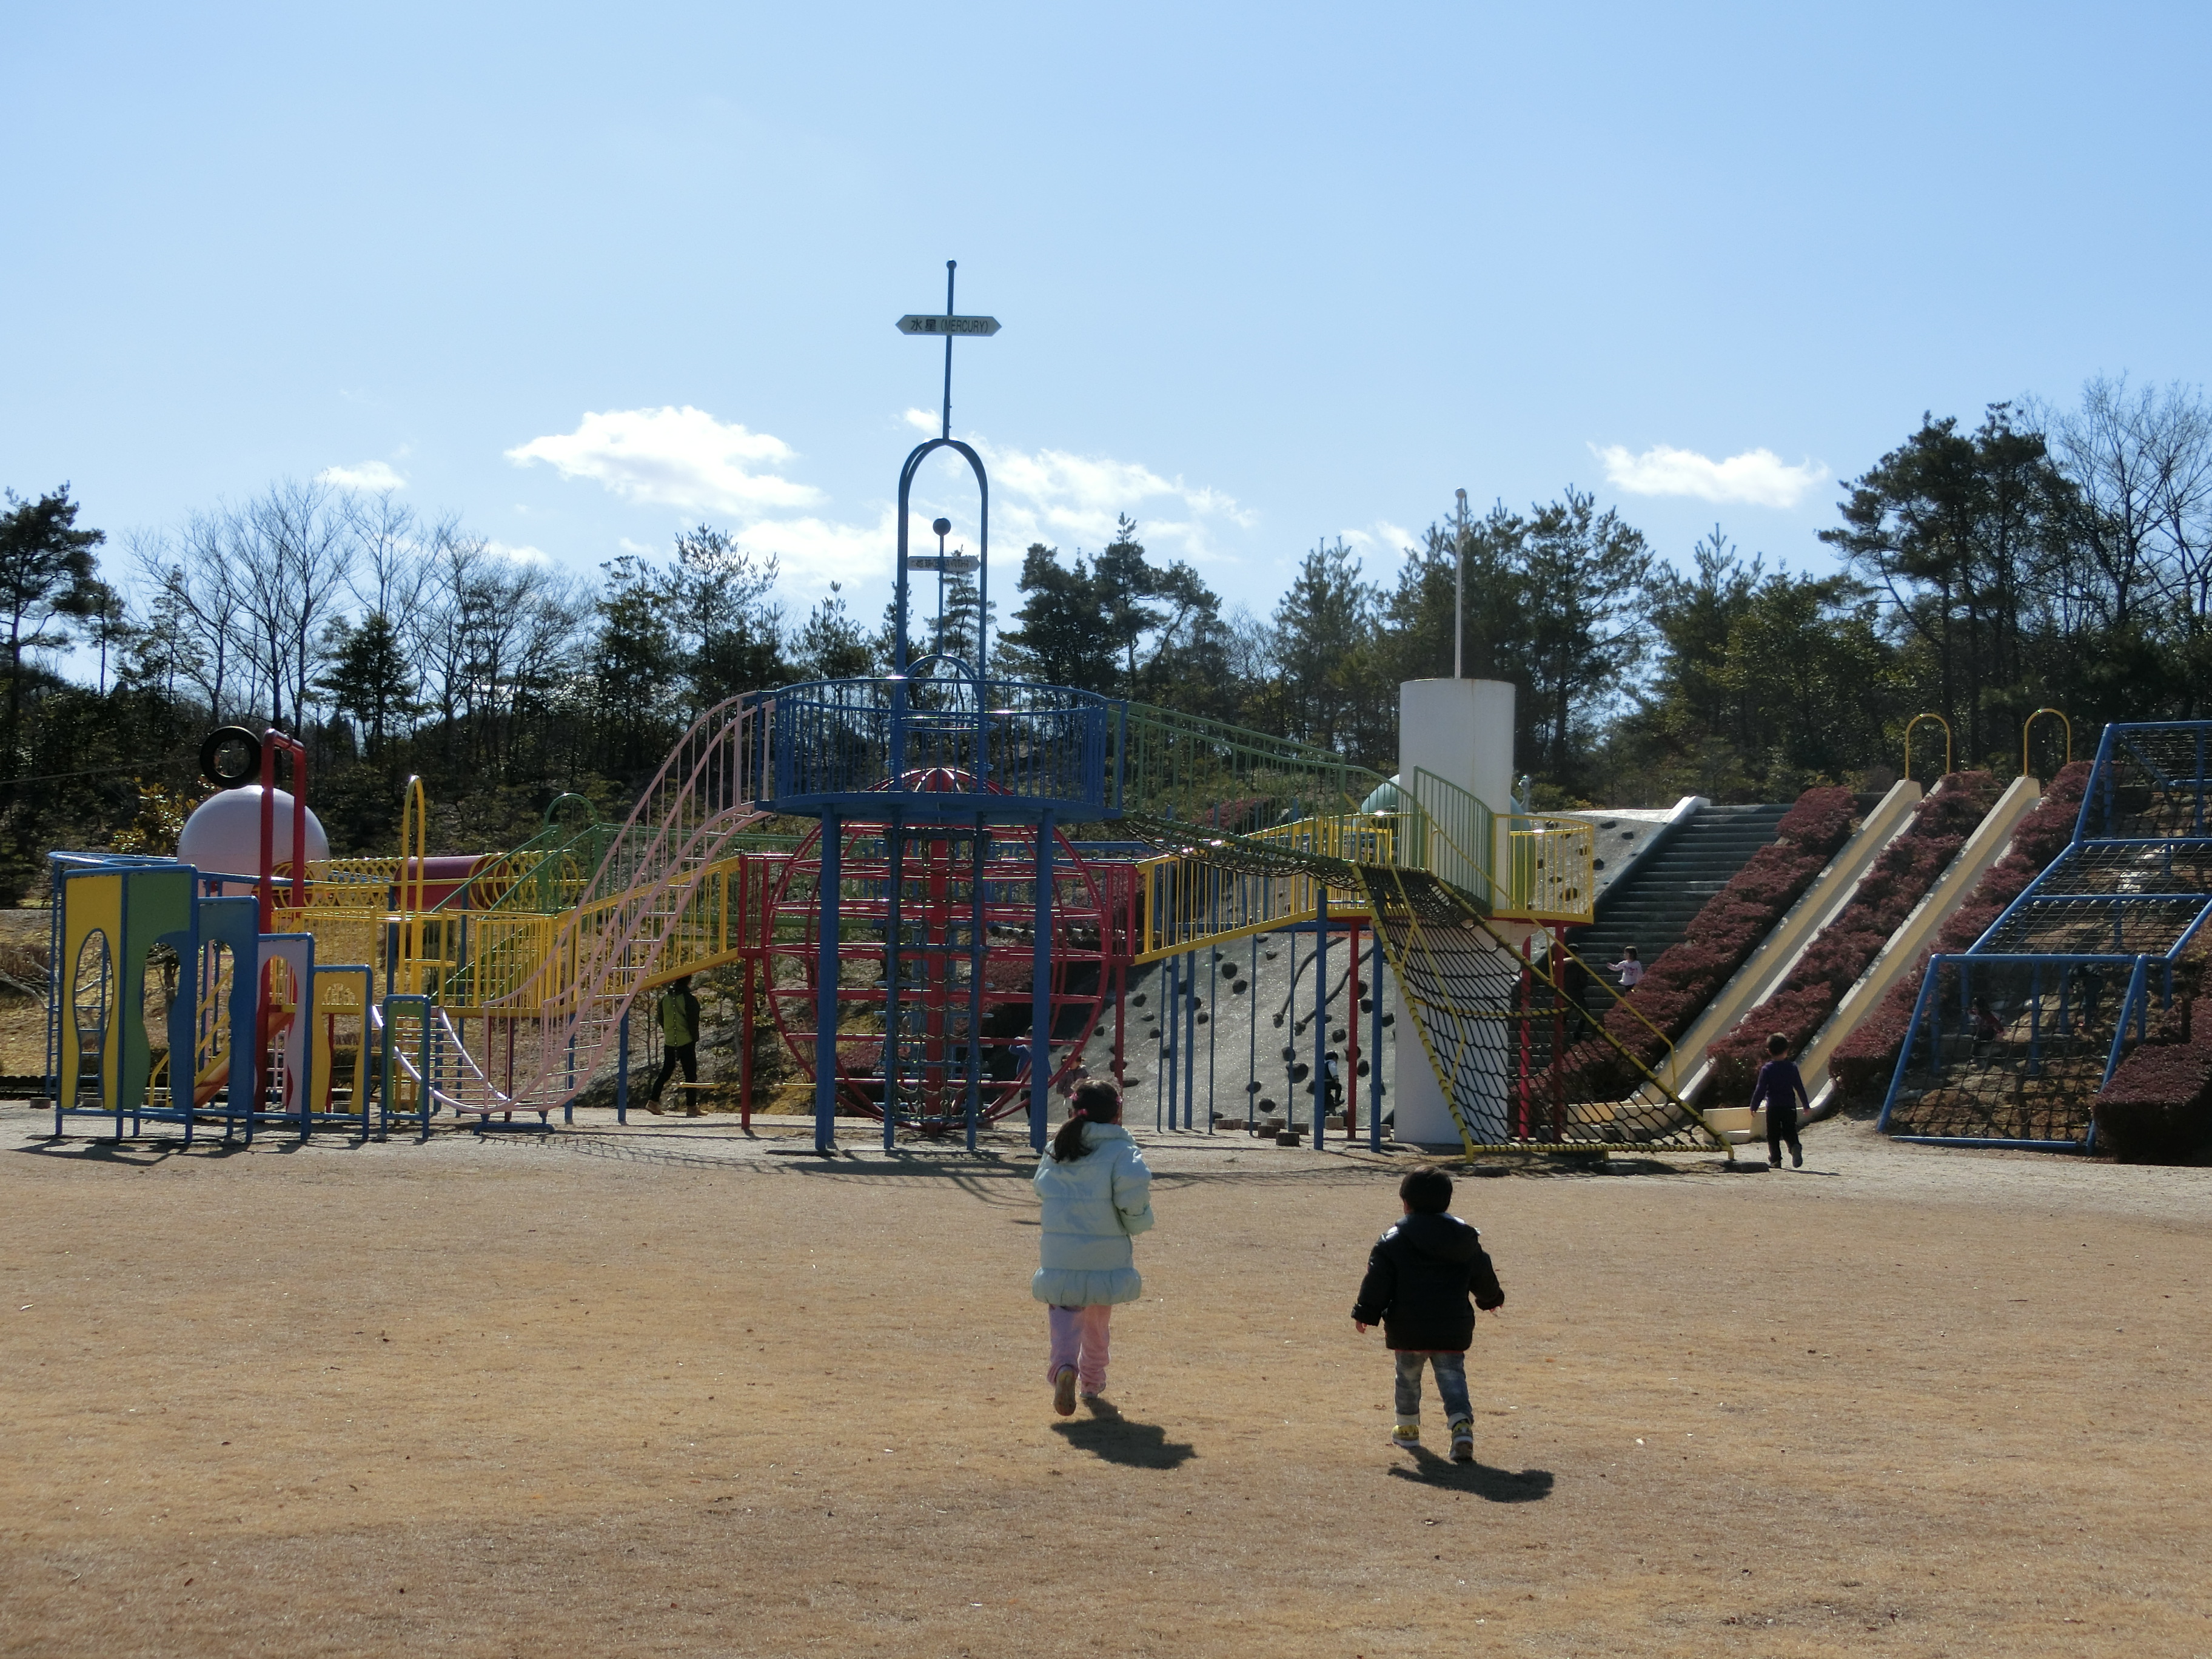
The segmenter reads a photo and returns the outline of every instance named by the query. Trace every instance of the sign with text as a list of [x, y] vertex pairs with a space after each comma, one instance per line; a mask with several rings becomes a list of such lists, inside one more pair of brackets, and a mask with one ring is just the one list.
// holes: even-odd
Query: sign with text
[[1000, 331], [1000, 325], [995, 318], [985, 316], [943, 315], [933, 316], [908, 314], [901, 318], [896, 325], [901, 331], [910, 336], [963, 337], [991, 337]]

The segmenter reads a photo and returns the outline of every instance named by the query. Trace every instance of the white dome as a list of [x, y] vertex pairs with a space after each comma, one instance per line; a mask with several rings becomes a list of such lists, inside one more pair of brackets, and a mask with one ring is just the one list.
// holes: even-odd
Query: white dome
[[[254, 877], [259, 872], [261, 786], [256, 784], [218, 792], [203, 801], [191, 813], [179, 835], [177, 857], [204, 872]], [[272, 860], [278, 868], [292, 861], [294, 797], [283, 789], [272, 790]], [[323, 828], [310, 808], [306, 816], [307, 856], [311, 861], [328, 859], [330, 848]], [[225, 894], [250, 895], [253, 889], [250, 882], [225, 884]]]

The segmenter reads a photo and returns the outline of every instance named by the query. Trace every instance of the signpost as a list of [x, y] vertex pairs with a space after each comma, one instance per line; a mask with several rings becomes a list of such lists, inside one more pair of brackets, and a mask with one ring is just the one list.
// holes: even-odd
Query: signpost
[[[940, 438], [921, 444], [909, 455], [901, 475], [897, 509], [897, 560], [894, 606], [893, 675], [902, 681], [907, 671], [907, 641], [910, 570], [933, 570], [939, 577], [939, 615], [943, 615], [945, 576], [979, 571], [975, 672], [979, 683], [987, 672], [988, 598], [988, 483], [982, 462], [970, 446], [950, 438], [950, 412], [952, 345], [957, 337], [988, 338], [1002, 326], [994, 317], [960, 315], [954, 311], [956, 261], [947, 260], [946, 311], [941, 315], [907, 314], [897, 320], [896, 328], [908, 337], [944, 338], [945, 355]], [[908, 504], [913, 477], [922, 459], [939, 447], [952, 447], [968, 461], [977, 482], [981, 507], [977, 555], [950, 554], [944, 550], [944, 539], [951, 528], [949, 521], [939, 518], [932, 526], [940, 542], [937, 556], [908, 556]]]

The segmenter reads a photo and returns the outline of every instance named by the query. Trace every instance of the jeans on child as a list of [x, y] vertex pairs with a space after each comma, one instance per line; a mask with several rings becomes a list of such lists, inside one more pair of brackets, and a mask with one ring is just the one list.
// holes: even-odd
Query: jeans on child
[[1418, 1420], [1421, 1395], [1422, 1370], [1425, 1361], [1433, 1368], [1437, 1388], [1443, 1404], [1448, 1422], [1455, 1424], [1472, 1419], [1463, 1352], [1429, 1352], [1399, 1351], [1395, 1355], [1395, 1408], [1401, 1424]]
[[1077, 1370], [1079, 1389], [1085, 1396], [1102, 1393], [1105, 1385], [1109, 1351], [1109, 1305], [1066, 1307], [1054, 1304], [1048, 1307], [1050, 1351], [1047, 1381], [1056, 1381], [1061, 1369], [1073, 1365]]

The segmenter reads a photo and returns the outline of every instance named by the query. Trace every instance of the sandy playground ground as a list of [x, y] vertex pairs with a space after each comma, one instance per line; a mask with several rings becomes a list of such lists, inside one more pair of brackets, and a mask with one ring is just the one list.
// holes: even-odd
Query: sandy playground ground
[[1455, 1207], [1484, 1228], [1510, 1298], [1472, 1356], [1480, 1463], [1449, 1465], [1433, 1400], [1418, 1457], [1388, 1444], [1389, 1362], [1346, 1312], [1403, 1162], [1198, 1137], [1153, 1146], [1159, 1228], [1139, 1243], [1148, 1298], [1116, 1314], [1111, 1414], [1055, 1419], [1042, 1377], [1043, 1315], [1026, 1297], [1036, 1239], [1025, 1151], [812, 1158], [721, 1118], [605, 1126], [545, 1140], [445, 1136], [427, 1146], [266, 1140], [248, 1152], [46, 1142], [40, 1117], [13, 1104], [0, 1117], [0, 1373], [8, 1425], [0, 1475], [0, 1651], [11, 1655], [609, 1655], [2212, 1654], [2212, 1415], [2205, 1412], [2212, 1173], [1893, 1146], [1848, 1123], [1813, 1129], [1805, 1174], [1726, 1176], [1711, 1161], [1466, 1181]]

